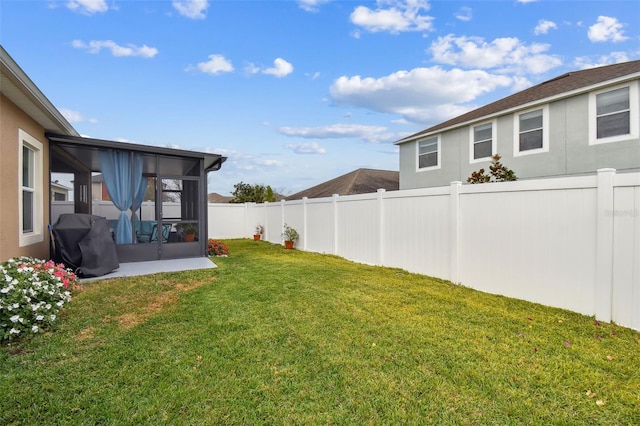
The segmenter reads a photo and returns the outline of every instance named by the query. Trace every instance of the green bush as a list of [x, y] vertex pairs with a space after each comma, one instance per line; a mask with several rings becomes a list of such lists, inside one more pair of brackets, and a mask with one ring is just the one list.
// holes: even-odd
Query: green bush
[[55, 264], [52, 260], [47, 261], [26, 257], [17, 257], [0, 264], [0, 341], [14, 339], [25, 335], [34, 334], [52, 326], [57, 320], [59, 312], [63, 306], [71, 300], [71, 291], [77, 287], [77, 277], [70, 269], [66, 269], [63, 264]]
[[490, 166], [490, 175], [485, 174], [484, 168], [482, 168], [478, 171], [474, 171], [467, 180], [468, 183], [474, 184], [494, 182], [516, 181], [517, 177], [514, 171], [503, 165], [500, 161], [501, 157], [499, 154], [495, 154], [492, 158], [492, 163]]

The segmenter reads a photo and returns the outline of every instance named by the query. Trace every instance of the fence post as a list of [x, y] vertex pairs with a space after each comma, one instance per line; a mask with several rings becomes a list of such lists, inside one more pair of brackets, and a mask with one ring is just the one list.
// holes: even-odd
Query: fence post
[[303, 208], [303, 231], [302, 236], [303, 242], [303, 246], [302, 250], [305, 251], [307, 250], [307, 238], [308, 233], [307, 216], [307, 205], [308, 197], [304, 197], [302, 198]]
[[459, 255], [459, 225], [460, 205], [459, 198], [462, 182], [458, 181], [454, 181], [450, 183], [450, 254], [450, 280], [454, 283], [459, 283], [459, 275], [458, 271], [459, 267], [458, 263]]
[[339, 235], [338, 226], [338, 206], [337, 208], [339, 194], [333, 194], [332, 197], [333, 206], [334, 226], [334, 246], [333, 253], [334, 255], [338, 255], [338, 239]]
[[249, 204], [251, 203], [246, 202], [242, 205], [244, 205], [244, 221], [243, 219], [244, 225], [243, 234], [243, 238], [248, 238], [247, 234], [247, 230], [249, 226], [248, 222], [248, 218], [249, 214], [248, 215]]
[[267, 219], [267, 207], [269, 203], [269, 201], [265, 201], [262, 205], [262, 221], [261, 221], [264, 227], [264, 231], [263, 240], [268, 241], [269, 231], [267, 225], [266, 227]]
[[596, 235], [596, 271], [595, 294], [595, 317], [599, 320], [610, 322], [612, 318], [613, 265], [614, 198], [613, 182], [616, 170], [611, 168], [605, 168], [597, 170], [597, 203], [596, 222], [597, 226]]
[[[283, 231], [285, 222], [285, 201], [283, 198], [280, 202], [281, 216], [281, 225], [280, 230], [281, 236]], [[281, 238], [281, 244], [283, 244], [283, 238]]]
[[385, 226], [384, 207], [384, 197], [386, 190], [382, 188], [377, 190], [378, 206], [378, 217], [379, 221], [378, 226], [378, 242], [379, 246], [378, 255], [378, 265], [383, 267], [384, 263], [384, 248], [385, 244], [384, 231]]

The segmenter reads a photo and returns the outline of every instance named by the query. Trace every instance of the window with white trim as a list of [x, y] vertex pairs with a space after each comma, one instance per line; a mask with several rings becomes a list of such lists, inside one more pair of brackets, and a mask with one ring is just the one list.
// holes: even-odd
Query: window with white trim
[[44, 241], [43, 228], [43, 144], [37, 140], [26, 132], [21, 129], [19, 131], [19, 198], [18, 202], [19, 214], [19, 246], [24, 246]]
[[418, 143], [418, 170], [425, 170], [439, 168], [440, 164], [440, 141], [438, 136], [434, 136], [420, 141]]
[[590, 134], [589, 143], [593, 144], [622, 141], [634, 138], [638, 138], [638, 116], [640, 115], [638, 111], [638, 92], [637, 83], [611, 88], [590, 94], [589, 105], [589, 120]]
[[548, 109], [546, 106], [541, 108], [527, 111], [515, 114], [514, 131], [514, 156], [533, 154], [548, 151]]
[[470, 127], [470, 161], [471, 163], [483, 161], [490, 159], [494, 155], [496, 146], [495, 142], [495, 138], [493, 134], [494, 122], [490, 122]]

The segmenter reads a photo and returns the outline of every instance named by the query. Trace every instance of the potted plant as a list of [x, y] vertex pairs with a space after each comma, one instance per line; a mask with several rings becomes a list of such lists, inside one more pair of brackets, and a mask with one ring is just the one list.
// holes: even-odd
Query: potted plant
[[285, 223], [284, 226], [284, 230], [282, 234], [282, 236], [284, 239], [285, 248], [288, 249], [292, 249], [295, 243], [299, 238], [299, 235], [296, 229], [289, 226]]
[[259, 225], [256, 225], [254, 232], [254, 239], [255, 241], [259, 241], [264, 232], [264, 229], [262, 225], [258, 224]]
[[195, 240], [195, 236], [198, 230], [197, 226], [192, 223], [180, 223], [176, 225], [176, 229], [182, 234], [184, 241], [190, 242]]

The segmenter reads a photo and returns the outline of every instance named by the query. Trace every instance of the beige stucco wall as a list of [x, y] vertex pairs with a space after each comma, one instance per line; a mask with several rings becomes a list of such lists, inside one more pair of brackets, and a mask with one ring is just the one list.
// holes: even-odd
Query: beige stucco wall
[[[49, 181], [50, 177], [49, 168], [49, 143], [45, 136], [45, 131], [40, 125], [4, 96], [0, 93], [0, 237], [0, 262], [5, 261], [9, 258], [22, 255], [46, 259], [50, 258], [49, 247], [49, 237], [47, 229], [49, 214]], [[19, 198], [19, 141], [18, 134], [20, 128], [43, 144], [43, 174], [43, 219], [44, 241], [23, 247], [19, 247], [19, 210], [18, 206]]]

